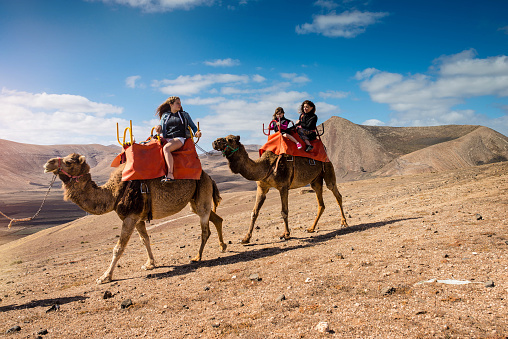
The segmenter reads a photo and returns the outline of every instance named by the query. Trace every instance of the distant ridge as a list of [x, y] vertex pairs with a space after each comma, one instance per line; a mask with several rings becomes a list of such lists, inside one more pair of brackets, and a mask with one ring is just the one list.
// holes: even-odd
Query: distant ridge
[[[395, 127], [358, 125], [340, 117], [334, 116], [323, 123], [324, 129], [322, 139], [327, 149], [328, 155], [334, 166], [338, 180], [345, 181], [366, 179], [371, 177], [411, 174], [460, 168], [508, 160], [508, 137], [486, 127], [473, 125], [454, 125], [423, 127]], [[58, 156], [65, 156], [74, 152], [86, 155], [95, 182], [99, 184], [106, 182], [112, 170], [110, 164], [112, 160], [122, 149], [118, 146], [107, 146], [95, 144], [85, 145], [61, 145], [41, 146], [14, 142], [0, 139], [0, 191], [32, 190], [46, 187], [50, 179], [48, 175], [43, 173], [42, 167], [48, 159]], [[217, 182], [222, 189], [233, 188], [255, 188], [255, 182], [249, 182], [242, 177], [232, 174], [220, 153], [202, 157], [202, 166]], [[248, 148], [252, 159], [256, 159], [259, 146], [253, 145]]]
[[402, 175], [461, 168], [478, 165], [508, 160], [508, 137], [486, 127], [474, 125], [454, 125], [419, 127], [394, 127], [357, 125], [345, 119], [335, 116], [324, 122], [324, 132], [322, 139], [327, 148], [329, 157], [334, 165], [337, 177], [342, 181], [365, 179], [380, 176]]
[[0, 191], [19, 190], [27, 190], [42, 186], [47, 187], [50, 179], [49, 175], [43, 173], [43, 165], [51, 158], [59, 156], [63, 157], [74, 152], [87, 156], [87, 161], [91, 166], [94, 177], [98, 183], [107, 181], [111, 171], [110, 164], [112, 160], [121, 150], [120, 146], [106, 146], [97, 144], [81, 145], [36, 145], [14, 142], [0, 139], [0, 175]]

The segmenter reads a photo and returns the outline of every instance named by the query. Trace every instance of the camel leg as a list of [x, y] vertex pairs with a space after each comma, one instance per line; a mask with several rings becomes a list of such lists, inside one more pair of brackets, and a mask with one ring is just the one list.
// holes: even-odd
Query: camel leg
[[109, 267], [108, 268], [101, 277], [96, 280], [97, 284], [100, 284], [110, 282], [112, 279], [113, 271], [117, 264], [126, 247], [129, 240], [134, 230], [137, 220], [130, 217], [126, 217], [123, 221], [120, 238], [115, 246], [113, 250], [113, 257]]
[[316, 196], [318, 204], [318, 208], [317, 215], [312, 226], [306, 230], [310, 233], [314, 232], [318, 222], [323, 213], [325, 209], [325, 207], [323, 197], [323, 184], [322, 179], [319, 179], [312, 183], [311, 182], [311, 186], [316, 193]]
[[280, 193], [281, 203], [281, 215], [283, 219], [284, 225], [284, 233], [279, 237], [289, 241], [290, 237], [290, 232], [288, 224], [288, 202], [289, 190], [287, 187], [283, 187], [279, 192]]
[[251, 216], [251, 221], [248, 233], [247, 234], [242, 241], [243, 244], [248, 244], [250, 241], [254, 227], [256, 221], [259, 214], [259, 210], [260, 210], [266, 198], [266, 194], [267, 194], [270, 188], [270, 187], [261, 186], [259, 182], [257, 184], [257, 191], [255, 204]]
[[327, 182], [325, 177], [326, 184], [328, 189], [332, 191], [335, 197], [340, 209], [341, 215], [341, 226], [346, 227], [348, 226], [343, 208], [342, 201], [342, 196], [339, 191], [337, 187], [335, 182], [331, 183]]
[[218, 234], [220, 250], [221, 252], [225, 252], [228, 246], [224, 243], [222, 229], [222, 225], [223, 219], [214, 212], [216, 211], [211, 211], [209, 219], [214, 224]]
[[201, 242], [199, 250], [197, 255], [192, 259], [190, 260], [195, 261], [201, 261], [202, 257], [202, 254], [207, 241], [210, 235], [209, 220], [209, 215], [201, 214], [198, 216], [200, 217], [201, 231]]
[[148, 258], [147, 261], [141, 268], [145, 270], [151, 270], [155, 268], [155, 262], [153, 254], [151, 248], [150, 244], [150, 240], [145, 226], [145, 222], [143, 221], [139, 221], [136, 225], [136, 229], [139, 235], [140, 239], [143, 243], [146, 249]]

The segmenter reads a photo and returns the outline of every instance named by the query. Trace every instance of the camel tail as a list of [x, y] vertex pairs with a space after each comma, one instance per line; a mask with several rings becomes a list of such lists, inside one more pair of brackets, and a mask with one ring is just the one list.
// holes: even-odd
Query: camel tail
[[214, 206], [213, 211], [215, 212], [222, 199], [220, 195], [220, 193], [215, 181], [212, 178], [213, 192], [213, 202]]

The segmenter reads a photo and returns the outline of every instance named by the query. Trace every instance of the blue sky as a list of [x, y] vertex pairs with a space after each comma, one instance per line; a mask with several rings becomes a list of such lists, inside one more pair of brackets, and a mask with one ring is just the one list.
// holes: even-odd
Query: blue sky
[[308, 98], [316, 103], [319, 123], [338, 115], [357, 124], [393, 126], [423, 126], [449, 124], [476, 124], [488, 126], [508, 136], [508, 1], [406, 0], [281, 1], [273, 0], [0, 0], [0, 139], [35, 144], [116, 144], [116, 122], [120, 125], [121, 135], [132, 119], [135, 139], [144, 141], [157, 121], [154, 110], [170, 95], [180, 96], [183, 106], [200, 125], [203, 135], [200, 146], [210, 151], [213, 139], [230, 134], [240, 135], [245, 143], [261, 144], [266, 140], [261, 126], [268, 123], [276, 107], [283, 106], [289, 119], [297, 120], [299, 104]]

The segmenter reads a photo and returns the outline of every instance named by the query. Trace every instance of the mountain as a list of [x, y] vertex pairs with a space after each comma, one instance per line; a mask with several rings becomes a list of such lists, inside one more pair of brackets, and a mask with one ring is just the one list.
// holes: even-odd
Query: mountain
[[[321, 137], [327, 149], [328, 155], [334, 166], [338, 180], [342, 182], [384, 176], [411, 174], [461, 168], [508, 160], [508, 137], [486, 127], [470, 125], [456, 125], [421, 127], [394, 127], [357, 125], [345, 119], [334, 116], [321, 125], [325, 132]], [[62, 145], [40, 146], [0, 140], [0, 192], [11, 191], [30, 190], [47, 187], [49, 176], [43, 173], [42, 167], [48, 159], [58, 156], [62, 157], [74, 152], [85, 155], [91, 167], [92, 176], [98, 184], [103, 184], [109, 178], [111, 161], [122, 149], [118, 146], [88, 145]], [[212, 176], [222, 190], [255, 190], [255, 183], [248, 181], [239, 175], [232, 174], [226, 161], [218, 151], [201, 155], [203, 168]], [[252, 159], [258, 158], [258, 145], [245, 145]]]
[[321, 138], [327, 149], [329, 158], [334, 165], [337, 177], [341, 181], [357, 180], [381, 176], [401, 175], [455, 169], [508, 160], [508, 137], [486, 127], [473, 125], [455, 125], [420, 127], [395, 127], [358, 125], [339, 117], [333, 117], [323, 123], [324, 133]]
[[19, 143], [0, 139], [0, 159], [2, 159], [0, 166], [0, 191], [8, 191], [29, 190], [40, 187], [47, 187], [50, 177], [43, 172], [43, 166], [49, 158], [59, 157], [63, 157], [71, 153], [75, 152], [86, 156], [87, 160], [91, 167], [92, 174], [97, 183], [104, 183], [109, 177], [111, 170], [110, 164], [113, 159], [121, 150], [120, 146], [106, 146], [97, 144], [83, 145], [56, 145], [44, 146]]

